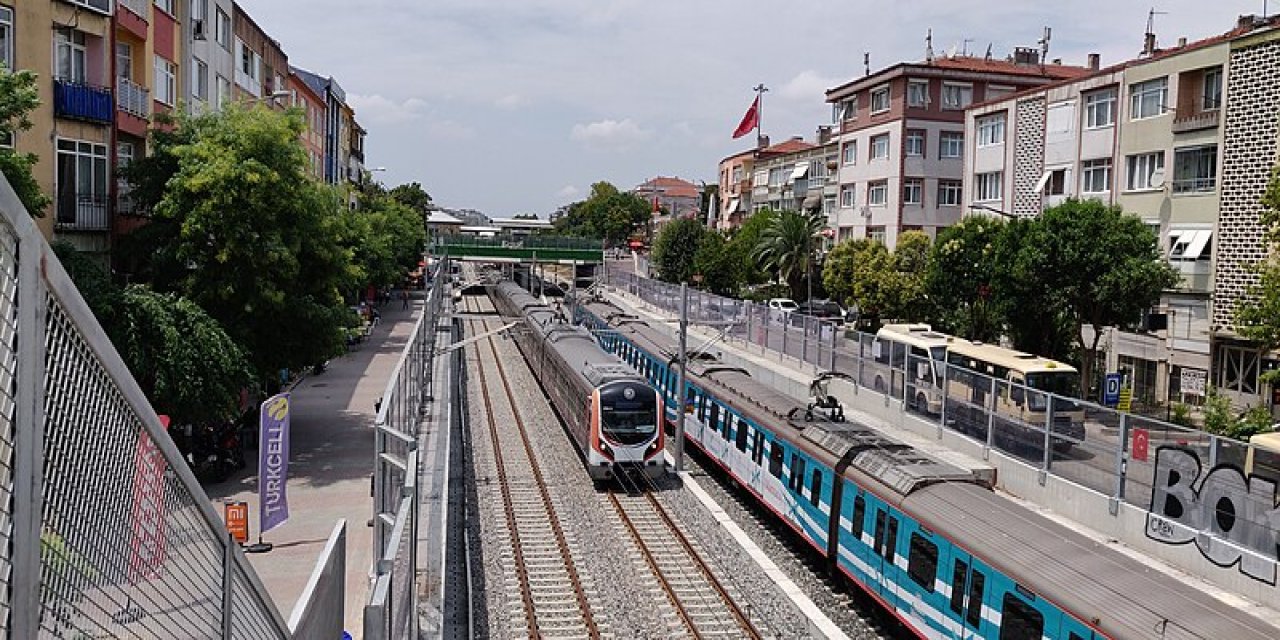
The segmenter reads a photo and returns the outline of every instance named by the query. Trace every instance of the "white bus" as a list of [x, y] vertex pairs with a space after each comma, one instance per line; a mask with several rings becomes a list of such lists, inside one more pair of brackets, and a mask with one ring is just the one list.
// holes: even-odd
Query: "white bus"
[[873, 350], [874, 359], [879, 363], [889, 365], [888, 371], [877, 370], [874, 388], [881, 391], [893, 390], [897, 397], [903, 398], [904, 374], [907, 387], [906, 401], [908, 407], [918, 412], [937, 415], [941, 412], [943, 396], [942, 391], [942, 380], [948, 344], [954, 337], [933, 330], [929, 324], [886, 324], [877, 332]]
[[[1052, 448], [1062, 454], [1085, 439], [1083, 407], [1073, 399], [1078, 396], [1079, 372], [1070, 365], [1050, 359], [990, 344], [954, 339], [948, 344], [947, 361], [951, 366], [947, 372], [947, 413], [961, 429], [979, 438], [986, 438], [988, 421], [985, 408], [995, 407], [996, 438], [1039, 449], [1043, 448], [1046, 417], [1052, 396]], [[993, 378], [996, 382], [994, 401], [990, 400]]]
[[1245, 471], [1246, 475], [1257, 475], [1280, 483], [1280, 432], [1267, 432], [1253, 435], [1249, 440]]

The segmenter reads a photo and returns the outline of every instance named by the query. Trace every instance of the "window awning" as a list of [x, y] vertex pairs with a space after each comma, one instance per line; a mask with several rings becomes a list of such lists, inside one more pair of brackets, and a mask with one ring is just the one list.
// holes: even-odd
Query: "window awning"
[[808, 171], [809, 165], [806, 161], [803, 163], [797, 163], [791, 176], [792, 181], [804, 178]]
[[821, 197], [816, 194], [811, 194], [805, 198], [802, 204], [802, 210], [814, 210], [821, 207]]
[[1188, 246], [1182, 257], [1185, 260], [1198, 260], [1208, 245], [1212, 235], [1212, 230], [1204, 230], [1195, 232], [1195, 237], [1188, 242]]
[[1034, 191], [1036, 194], [1043, 193], [1048, 183], [1052, 176], [1053, 172], [1052, 170], [1046, 170], [1042, 175], [1036, 184]]
[[1168, 232], [1169, 242], [1169, 258], [1180, 260], [1197, 260], [1204, 252], [1212, 237], [1212, 230], [1196, 229], [1172, 229]]
[[731, 214], [738, 212], [741, 202], [740, 198], [732, 198], [729, 202], [727, 212]]

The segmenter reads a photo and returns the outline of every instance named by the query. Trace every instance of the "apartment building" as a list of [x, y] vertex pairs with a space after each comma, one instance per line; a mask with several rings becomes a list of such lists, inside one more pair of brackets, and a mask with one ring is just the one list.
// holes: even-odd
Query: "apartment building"
[[939, 229], [957, 223], [963, 211], [965, 109], [972, 104], [1089, 72], [1087, 68], [1042, 62], [1040, 50], [1020, 48], [1008, 59], [928, 55], [923, 62], [897, 64], [827, 91], [825, 100], [833, 106], [833, 121], [838, 128], [839, 160], [836, 204], [832, 222], [841, 238], [873, 238], [893, 248], [899, 235], [906, 230], [920, 230], [934, 237]]
[[[1214, 261], [1265, 256], [1260, 230], [1242, 232], [1236, 242], [1262, 248], [1257, 252], [1215, 250], [1226, 182], [1224, 105], [1256, 104], [1257, 94], [1243, 80], [1235, 95], [1227, 87], [1232, 49], [1240, 38], [1270, 27], [1249, 17], [1227, 33], [1188, 44], [1184, 38], [1171, 47], [1157, 48], [1149, 36], [1142, 56], [1093, 73], [973, 106], [966, 112], [964, 154], [967, 167], [963, 185], [968, 215], [1034, 216], [1070, 197], [1097, 199], [1142, 219], [1158, 236], [1162, 252], [1183, 277], [1177, 286], [1164, 294], [1141, 331], [1110, 329], [1103, 338], [1107, 370], [1126, 373], [1137, 397], [1152, 402], [1201, 402], [1207, 386], [1217, 387], [1241, 407], [1264, 400], [1256, 378], [1266, 365], [1262, 354], [1223, 331], [1230, 323], [1213, 305], [1223, 306], [1223, 296], [1215, 292]], [[1280, 67], [1248, 75], [1250, 84], [1280, 78]], [[1255, 157], [1275, 158], [1273, 133], [1268, 154], [1249, 151], [1246, 163], [1269, 164]], [[1254, 202], [1253, 223], [1261, 187], [1236, 196], [1240, 203]]]
[[717, 214], [714, 223], [714, 228], [721, 230], [728, 230], [736, 228], [742, 224], [751, 208], [751, 179], [754, 164], [755, 150], [751, 150], [732, 155], [719, 162], [719, 198]]
[[273, 108], [284, 108], [287, 104], [288, 92], [286, 78], [290, 69], [287, 56], [279, 44], [266, 33], [239, 4], [232, 2], [233, 50], [236, 62], [234, 76], [233, 99], [240, 101], [258, 101]]
[[835, 204], [835, 182], [829, 179], [834, 173], [838, 144], [830, 137], [830, 128], [819, 128], [817, 141], [810, 143], [797, 136], [778, 144], [765, 147], [757, 152], [751, 176], [751, 196], [749, 205], [752, 212], [766, 209], [800, 211], [833, 211]]
[[632, 189], [632, 193], [651, 203], [653, 208], [652, 217], [653, 229], [655, 233], [668, 221], [686, 217], [697, 218], [701, 211], [701, 191], [698, 185], [677, 177], [657, 176], [638, 185]]
[[314, 93], [322, 98], [324, 106], [323, 141], [323, 179], [330, 184], [338, 184], [344, 179], [347, 160], [343, 150], [347, 136], [345, 130], [350, 124], [344, 120], [345, 93], [336, 80], [296, 67], [290, 67], [290, 72], [297, 75]]
[[307, 151], [312, 176], [318, 180], [324, 180], [324, 159], [325, 99], [291, 68], [289, 78], [289, 90], [291, 94], [292, 105], [302, 110], [305, 123], [305, 128], [301, 136], [303, 144]]
[[238, 51], [233, 19], [237, 9], [231, 0], [189, 0], [189, 14], [184, 34], [183, 43], [188, 54], [189, 78], [188, 104], [190, 113], [201, 113], [218, 110], [232, 101], [235, 96], [233, 89], [236, 76]]

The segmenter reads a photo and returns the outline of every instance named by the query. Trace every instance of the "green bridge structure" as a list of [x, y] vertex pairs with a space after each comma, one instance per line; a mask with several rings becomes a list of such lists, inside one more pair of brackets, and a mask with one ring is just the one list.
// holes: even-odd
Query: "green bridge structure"
[[526, 263], [551, 263], [585, 265], [601, 264], [604, 260], [604, 250], [600, 240], [538, 235], [503, 235], [491, 237], [481, 237], [463, 234], [441, 234], [433, 236], [430, 247], [434, 255], [445, 255], [454, 260], [481, 262]]

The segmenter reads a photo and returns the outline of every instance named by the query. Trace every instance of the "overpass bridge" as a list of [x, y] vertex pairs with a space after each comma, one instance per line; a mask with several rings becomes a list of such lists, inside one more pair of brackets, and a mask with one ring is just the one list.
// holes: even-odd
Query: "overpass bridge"
[[458, 234], [434, 235], [431, 244], [432, 253], [439, 255], [448, 255], [452, 260], [479, 262], [528, 263], [551, 263], [585, 265], [597, 265], [604, 261], [603, 244], [598, 240], [566, 237], [535, 235], [502, 235], [491, 237], [481, 237]]

